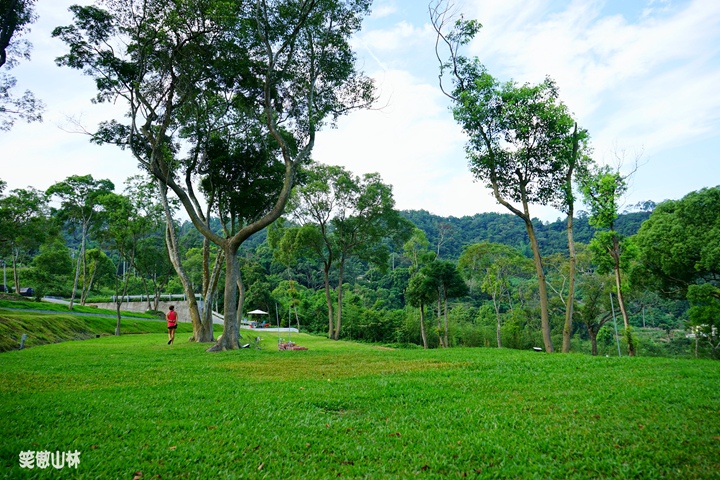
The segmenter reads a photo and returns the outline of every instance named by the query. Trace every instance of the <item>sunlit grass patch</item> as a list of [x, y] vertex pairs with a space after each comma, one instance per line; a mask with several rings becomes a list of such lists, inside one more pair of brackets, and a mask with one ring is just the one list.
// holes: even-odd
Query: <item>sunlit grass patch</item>
[[[27, 336], [24, 346], [28, 348], [53, 343], [75, 340], [85, 340], [114, 334], [116, 326], [116, 318], [108, 317], [94, 317], [76, 315], [64, 309], [62, 313], [43, 313], [21, 310], [0, 310], [0, 352], [19, 349], [21, 344], [21, 340], [23, 333]], [[121, 334], [161, 333], [167, 331], [166, 322], [148, 319], [122, 318], [121, 323]], [[191, 325], [187, 323], [180, 323], [176, 334], [180, 336], [192, 331]]]

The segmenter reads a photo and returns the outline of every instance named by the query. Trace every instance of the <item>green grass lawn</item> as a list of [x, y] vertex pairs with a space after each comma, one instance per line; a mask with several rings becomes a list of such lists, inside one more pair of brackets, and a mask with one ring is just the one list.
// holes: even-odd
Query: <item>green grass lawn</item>
[[[27, 300], [6, 300], [0, 299], [0, 309], [40, 310], [49, 312], [68, 313], [69, 311], [68, 306], [63, 304], [59, 304], [43, 301], [38, 302]], [[102, 314], [107, 315], [116, 315], [116, 311], [89, 306], [83, 306], [79, 304], [74, 304], [72, 312], [78, 313]], [[124, 316], [148, 319], [158, 319], [154, 315], [138, 312], [127, 311], [123, 310], [122, 315]]]
[[[99, 336], [114, 335], [116, 324], [114, 313], [107, 317], [86, 316], [76, 314], [81, 312], [68, 312], [67, 308], [63, 306], [62, 314], [54, 313], [40, 313], [27, 309], [4, 309], [0, 304], [0, 352], [19, 349], [22, 334], [28, 335], [24, 346], [30, 347], [73, 340], [82, 340]], [[144, 319], [126, 318], [121, 319], [121, 334], [131, 334], [160, 333], [167, 332], [166, 323], [157, 319], [151, 320], [146, 317]], [[178, 327], [178, 334], [192, 333], [192, 326], [188, 323], [180, 323]], [[44, 311], [44, 304], [38, 304]]]
[[[0, 463], [4, 478], [190, 478], [454, 478], [720, 478], [720, 363], [708, 361], [649, 358], [609, 358], [489, 349], [393, 350], [293, 334], [293, 339], [310, 350], [277, 352], [277, 335], [265, 331], [262, 348], [209, 354], [206, 345], [184, 342], [187, 334], [178, 334], [177, 344], [168, 347], [165, 334], [129, 335], [55, 344], [0, 354]], [[18, 463], [21, 451], [76, 451], [80, 452], [78, 469], [21, 469]]]

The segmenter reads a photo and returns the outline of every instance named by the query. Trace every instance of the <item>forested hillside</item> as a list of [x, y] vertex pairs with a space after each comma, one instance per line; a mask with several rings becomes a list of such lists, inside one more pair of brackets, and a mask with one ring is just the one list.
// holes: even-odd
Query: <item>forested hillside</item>
[[[513, 214], [485, 213], [460, 217], [443, 217], [432, 214], [425, 210], [403, 210], [400, 215], [412, 222], [424, 232], [434, 251], [442, 258], [456, 261], [462, 253], [464, 247], [481, 242], [501, 243], [518, 249], [529, 257], [531, 256], [527, 234], [523, 221]], [[568, 249], [566, 226], [566, 222], [563, 218], [550, 223], [535, 219], [534, 223], [541, 250], [544, 255], [556, 253], [566, 253]], [[616, 229], [622, 236], [632, 236], [638, 231], [642, 223], [649, 218], [651, 211], [638, 211], [621, 213], [616, 222]], [[574, 221], [575, 241], [584, 244], [589, 243], [596, 231], [589, 223], [587, 214], [582, 212]]]

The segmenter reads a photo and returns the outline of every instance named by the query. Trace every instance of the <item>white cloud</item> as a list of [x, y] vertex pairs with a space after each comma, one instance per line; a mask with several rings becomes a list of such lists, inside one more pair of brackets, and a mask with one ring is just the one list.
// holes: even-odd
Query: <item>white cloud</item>
[[483, 186], [474, 183], [468, 170], [463, 147], [465, 138], [447, 108], [448, 102], [436, 86], [427, 84], [402, 71], [393, 70], [375, 74], [381, 95], [376, 110], [357, 111], [342, 119], [338, 129], [318, 133], [313, 158], [323, 163], [342, 165], [357, 174], [379, 172], [385, 182], [393, 185], [397, 206], [401, 209], [425, 209], [438, 214], [457, 216], [498, 209]]
[[387, 52], [396, 52], [400, 50], [409, 50], [427, 37], [428, 29], [424, 27], [417, 27], [405, 21], [401, 21], [389, 29], [381, 30], [373, 30], [366, 32], [360, 34], [359, 39], [362, 45], [374, 51]]
[[597, 147], [602, 150], [615, 141], [648, 147], [649, 152], [658, 151], [707, 135], [711, 125], [717, 129], [717, 112], [720, 107], [720, 91], [716, 87], [720, 74], [718, 55], [720, 44], [720, 3], [713, 0], [697, 0], [685, 2], [670, 11], [669, 1], [651, 1], [639, 19], [629, 19], [619, 15], [603, 16], [604, 2], [593, 0], [575, 0], [555, 14], [543, 14], [548, 5], [546, 1], [530, 2], [519, 9], [519, 2], [476, 2], [476, 14], [485, 27], [472, 47], [472, 52], [489, 65], [492, 73], [521, 82], [537, 82], [547, 75], [557, 80], [561, 90], [561, 97], [584, 126], [588, 127]]
[[[720, 134], [720, 3], [715, 0], [647, 0], [643, 2], [612, 2], [604, 0], [456, 0], [467, 18], [477, 18], [484, 26], [471, 50], [501, 79], [536, 82], [549, 75], [559, 83], [561, 97], [591, 134], [597, 160], [611, 159], [616, 143], [632, 152], [644, 148], [646, 165], [637, 172], [636, 200], [678, 198], [692, 189], [718, 184], [717, 149]], [[428, 23], [427, 4], [409, 0], [377, 0], [365, 29], [353, 40], [364, 70], [375, 70], [381, 96], [377, 110], [355, 112], [340, 120], [339, 129], [319, 133], [314, 158], [328, 164], [341, 164], [356, 173], [378, 172], [393, 186], [398, 208], [426, 209], [434, 213], [459, 216], [487, 211], [505, 212], [482, 184], [472, 182], [463, 147], [465, 138], [447, 108], [448, 102], [437, 86], [437, 66], [433, 50], [435, 35]], [[118, 185], [137, 170], [131, 155], [116, 148], [92, 146], [83, 135], [65, 133], [56, 126], [65, 122], [65, 116], [82, 114], [89, 129], [102, 119], [123, 117], [110, 105], [97, 106], [89, 103], [95, 89], [90, 78], [70, 69], [54, 66], [54, 58], [63, 53], [62, 43], [50, 37], [51, 28], [72, 21], [66, 10], [70, 0], [37, 3], [39, 18], [29, 38], [35, 46], [32, 62], [22, 62], [13, 72], [21, 89], [30, 89], [49, 106], [43, 124], [17, 124], [10, 133], [0, 133], [3, 160], [1, 176], [13, 188], [32, 186], [42, 189], [70, 175], [91, 173], [97, 178], [110, 178]], [[533, 206], [532, 214], [551, 221], [561, 215], [552, 210]], [[617, 14], [619, 8], [634, 8], [633, 16]]]
[[[123, 117], [124, 109], [112, 104], [93, 105], [90, 101], [96, 90], [92, 79], [78, 71], [55, 65], [54, 60], [65, 53], [63, 42], [51, 37], [51, 31], [57, 26], [70, 24], [72, 16], [67, 10], [69, 3], [40, 2], [37, 6], [38, 21], [31, 26], [31, 33], [26, 37], [33, 45], [32, 60], [22, 62], [10, 73], [18, 79], [18, 91], [30, 90], [47, 105], [43, 123], [31, 123], [17, 122], [10, 132], [0, 132], [0, 147], [3, 153], [3, 169], [0, 176], [8, 182], [9, 188], [24, 188], [28, 186], [43, 189], [72, 175], [92, 174], [96, 178], [109, 178], [120, 188], [125, 178], [138, 172], [137, 163], [128, 152], [123, 152], [116, 147], [91, 145], [86, 135], [67, 132], [78, 129], [68, 123], [68, 117], [79, 119], [86, 128], [93, 129], [99, 121]], [[88, 4], [93, 3], [86, 0], [72, 3]]]
[[377, 5], [372, 7], [371, 18], [376, 19], [384, 18], [392, 15], [397, 12], [397, 6], [394, 4], [380, 3]]

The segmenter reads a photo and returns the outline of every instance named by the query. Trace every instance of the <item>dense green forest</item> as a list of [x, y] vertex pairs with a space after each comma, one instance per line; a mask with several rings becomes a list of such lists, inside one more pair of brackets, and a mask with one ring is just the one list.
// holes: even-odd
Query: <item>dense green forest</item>
[[[397, 211], [415, 233], [406, 233], [399, 243], [382, 236], [377, 242], [387, 253], [379, 263], [371, 257], [347, 256], [342, 277], [342, 328], [337, 337], [397, 346], [439, 348], [445, 346], [445, 321], [447, 317], [447, 346], [498, 346], [526, 349], [541, 345], [537, 315], [536, 279], [529, 265], [532, 256], [523, 223], [511, 214], [488, 213], [459, 218], [433, 215], [425, 211]], [[328, 331], [328, 304], [324, 289], [323, 262], [298, 245], [291, 258], [283, 254], [283, 241], [302, 228], [292, 214], [285, 220], [254, 235], [243, 244], [238, 255], [244, 290], [245, 311], [262, 308], [281, 324], [324, 336]], [[37, 208], [28, 210], [28, 191], [3, 193], [3, 244], [11, 292], [16, 279], [19, 287], [33, 286], [36, 296], [72, 297], [77, 255], [82, 246], [81, 230], [69, 219], [67, 210], [42, 208], [43, 198], [37, 191]], [[84, 304], [108, 300], [116, 294], [155, 296], [185, 292], [168, 257], [160, 216], [147, 216], [145, 228], [135, 239], [134, 257], [122, 252], [108, 232], [114, 220], [99, 208], [95, 227], [86, 229], [85, 260], [80, 262], [76, 300]], [[639, 261], [652, 258], [652, 252], [636, 253], [632, 265], [627, 267], [627, 294], [630, 323], [637, 333], [639, 355], [695, 355], [713, 355], [712, 342], [697, 342], [690, 329], [692, 307], [684, 292], [671, 291]], [[589, 245], [596, 232], [584, 214], [575, 219], [579, 272], [579, 285], [571, 351], [614, 355], [626, 348], [622, 325], [613, 326], [612, 280], [599, 272]], [[567, 248], [566, 221], [547, 223], [535, 221], [543, 251], [551, 301], [551, 318], [555, 343], [560, 343], [567, 278]], [[204, 241], [191, 221], [176, 224], [183, 267], [196, 293], [202, 293]], [[461, 277], [465, 288], [446, 296], [437, 293], [443, 282], [435, 283], [424, 307], [425, 333], [419, 327], [420, 308], [407, 295], [414, 277], [422, 273], [431, 279], [444, 264]], [[647, 241], [647, 233], [658, 229], [659, 216], [690, 200], [661, 203], [653, 212], [644, 210], [619, 214], [617, 221], [624, 237]], [[328, 273], [333, 308], [337, 311], [338, 269], [333, 267]], [[513, 261], [501, 271], [477, 264], [481, 256], [501, 265], [506, 257]], [[35, 212], [22, 219], [8, 216], [25, 199], [21, 210]], [[223, 297], [216, 293], [214, 309], [224, 311]], [[717, 188], [688, 195], [718, 196]], [[211, 227], [221, 232], [221, 221], [212, 218]], [[493, 290], [488, 283], [489, 276], [498, 281], [499, 288]], [[210, 246], [206, 252], [212, 259], [218, 249]]]
[[[524, 252], [527, 256], [531, 256], [526, 232], [522, 220], [510, 214], [485, 213], [461, 217], [441, 217], [420, 209], [420, 211], [402, 211], [401, 214], [424, 232], [428, 240], [436, 249], [440, 256], [454, 260], [459, 258], [465, 246], [483, 242], [500, 243], [514, 247]], [[565, 220], [559, 219], [551, 223], [544, 223], [535, 219], [536, 230], [543, 254], [564, 253], [568, 250]], [[619, 216], [616, 223], [617, 230], [621, 235], [628, 236], [634, 235], [639, 229], [641, 224], [649, 217], [651, 210], [627, 211]], [[574, 223], [576, 241], [586, 244], [594, 237], [595, 230], [589, 223], [587, 214], [581, 211]], [[654, 203], [646, 201], [642, 208], [653, 208]]]

